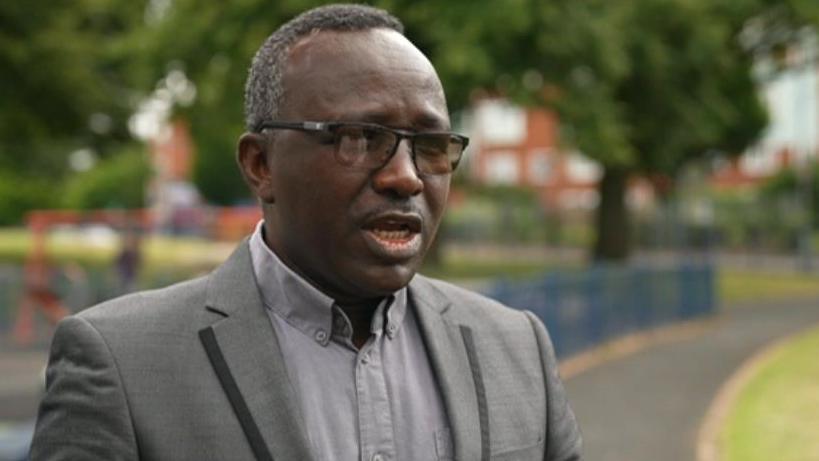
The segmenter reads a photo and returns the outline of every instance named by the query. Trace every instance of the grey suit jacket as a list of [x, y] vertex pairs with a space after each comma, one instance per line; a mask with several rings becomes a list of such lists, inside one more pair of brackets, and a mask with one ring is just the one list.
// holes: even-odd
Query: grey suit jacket
[[[138, 293], [107, 302], [61, 321], [54, 337], [47, 372], [47, 389], [40, 407], [32, 448], [32, 460], [298, 460], [310, 460], [308, 441], [273, 329], [263, 307], [252, 270], [248, 246], [245, 241], [225, 263], [208, 276], [163, 289]], [[444, 283], [416, 275], [409, 287], [409, 299], [416, 312], [447, 410], [457, 460], [580, 460], [581, 437], [557, 373], [557, 366], [549, 336], [540, 321], [530, 313], [510, 309], [484, 297]]]

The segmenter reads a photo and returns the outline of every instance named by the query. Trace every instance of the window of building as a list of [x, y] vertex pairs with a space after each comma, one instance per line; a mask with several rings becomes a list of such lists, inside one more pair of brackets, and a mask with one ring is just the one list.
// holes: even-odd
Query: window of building
[[551, 179], [553, 170], [552, 161], [553, 151], [546, 149], [538, 149], [530, 152], [528, 170], [528, 177], [530, 182], [535, 185], [544, 185], [549, 183]]
[[775, 174], [779, 167], [779, 163], [777, 153], [774, 148], [765, 148], [760, 146], [760, 148], [750, 149], [741, 156], [739, 163], [741, 172], [746, 175], [752, 177], [757, 177]]
[[481, 141], [487, 145], [516, 145], [521, 143], [527, 138], [526, 111], [519, 107], [515, 106], [504, 100], [487, 100], [481, 102], [476, 109], [475, 117], [477, 131], [480, 135]]
[[486, 178], [488, 182], [499, 184], [514, 184], [518, 182], [519, 178], [519, 162], [518, 157], [514, 151], [501, 151], [487, 154], [486, 169]]
[[596, 182], [602, 177], [602, 170], [599, 164], [578, 153], [570, 153], [567, 159], [567, 171], [570, 182], [585, 183]]

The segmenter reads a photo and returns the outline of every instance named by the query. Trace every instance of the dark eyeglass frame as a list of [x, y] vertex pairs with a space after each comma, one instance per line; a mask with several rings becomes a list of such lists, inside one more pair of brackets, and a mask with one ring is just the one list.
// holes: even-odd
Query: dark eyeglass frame
[[[314, 133], [323, 133], [333, 135], [337, 152], [339, 139], [336, 134], [343, 128], [358, 128], [390, 133], [395, 136], [395, 140], [389, 152], [380, 165], [371, 167], [374, 170], [381, 168], [389, 162], [395, 154], [401, 141], [405, 139], [410, 140], [412, 161], [417, 171], [422, 174], [440, 175], [454, 172], [469, 142], [469, 137], [450, 131], [429, 131], [417, 132], [393, 128], [378, 124], [363, 122], [325, 122], [307, 121], [297, 122], [275, 121], [260, 122], [256, 127], [256, 132], [261, 132], [265, 129], [280, 129], [293, 130]], [[449, 152], [445, 152], [441, 155], [446, 156], [450, 166], [449, 170], [439, 172], [429, 171], [425, 168], [420, 168], [417, 160], [418, 156], [416, 152], [416, 139], [420, 139], [447, 136], [450, 144], [454, 139], [461, 146], [456, 158], [452, 158]], [[339, 163], [345, 164], [338, 156], [336, 151], [336, 158]]]

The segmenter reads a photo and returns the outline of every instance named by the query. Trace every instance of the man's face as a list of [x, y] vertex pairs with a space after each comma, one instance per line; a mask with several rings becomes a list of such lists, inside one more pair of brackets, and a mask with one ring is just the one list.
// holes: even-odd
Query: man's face
[[[386, 165], [374, 171], [355, 170], [339, 165], [334, 158], [334, 146], [319, 135], [289, 130], [276, 130], [269, 145], [268, 158], [274, 202], [265, 212], [267, 241], [287, 264], [337, 301], [352, 303], [383, 296], [405, 286], [416, 272], [435, 235], [446, 203], [450, 181], [450, 175], [419, 175], [413, 166], [409, 141], [402, 141], [396, 153]], [[414, 131], [450, 129], [443, 89], [431, 64], [406, 38], [391, 30], [374, 29], [355, 32], [320, 32], [302, 39], [292, 47], [283, 79], [285, 95], [279, 118], [284, 121], [328, 121], [369, 122]]]

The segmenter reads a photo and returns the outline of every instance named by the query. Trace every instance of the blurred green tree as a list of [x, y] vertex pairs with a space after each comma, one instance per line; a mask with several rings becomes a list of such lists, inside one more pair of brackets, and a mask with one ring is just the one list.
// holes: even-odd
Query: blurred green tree
[[59, 195], [55, 194], [55, 184], [47, 178], [32, 176], [21, 176], [12, 171], [0, 170], [0, 225], [16, 225], [20, 223], [20, 219], [27, 211], [37, 208], [50, 208], [59, 206]]
[[[814, 229], [819, 229], [819, 162], [813, 162], [809, 168], [804, 168], [801, 172], [794, 169], [786, 169], [781, 171], [766, 181], [762, 186], [760, 190], [762, 198], [769, 200], [784, 200], [791, 199], [796, 200], [801, 196], [803, 201], [811, 204], [812, 208], [809, 213], [812, 225]], [[806, 197], [809, 189], [810, 196]]]
[[[735, 156], [756, 139], [768, 120], [751, 71], [757, 55], [789, 44], [802, 23], [819, 23], [810, 0], [636, 0], [631, 2], [514, 0], [427, 2], [407, 0], [385, 0], [372, 2], [393, 12], [405, 22], [408, 35], [430, 56], [446, 86], [451, 111], [464, 108], [480, 91], [505, 95], [522, 104], [550, 107], [558, 112], [563, 125], [563, 142], [600, 162], [603, 167], [594, 258], [613, 260], [625, 259], [629, 252], [628, 218], [624, 195], [629, 180], [639, 174], [672, 179], [683, 164], [717, 151]], [[307, 8], [323, 2], [293, 0], [272, 4], [256, 0], [227, 4], [177, 0], [152, 27], [153, 37], [145, 49], [155, 71], [162, 73], [168, 65], [181, 66], [199, 90], [197, 101], [183, 112], [191, 121], [199, 153], [195, 178], [204, 195], [213, 202], [228, 203], [247, 196], [238, 176], [222, 174], [233, 166], [234, 139], [242, 130], [242, 89], [248, 63], [258, 44], [279, 24]]]
[[68, 179], [62, 199], [65, 206], [72, 209], [79, 209], [83, 210], [109, 208], [141, 208], [145, 206], [146, 188], [151, 176], [151, 170], [146, 153], [138, 146], [131, 146], [125, 150], [99, 162], [90, 170], [74, 175]]
[[466, 97], [457, 88], [483, 88], [500, 93], [524, 104], [550, 107], [558, 113], [563, 126], [562, 141], [599, 162], [603, 166], [593, 258], [620, 261], [629, 255], [629, 226], [625, 195], [628, 183], [636, 174], [661, 179], [661, 196], [685, 163], [716, 153], [738, 155], [755, 140], [768, 121], [753, 74], [754, 59], [787, 46], [796, 39], [802, 24], [818, 24], [817, 11], [808, 0], [722, 0], [637, 0], [630, 2], [609, 2], [604, 0], [543, 2], [519, 0], [507, 0], [498, 2], [463, 3], [415, 8], [407, 3], [411, 34], [418, 33], [431, 44], [433, 60], [460, 104]]
[[43, 199], [44, 195], [58, 196], [59, 185], [69, 170], [68, 153], [79, 148], [90, 149], [96, 156], [105, 157], [116, 146], [129, 138], [126, 121], [138, 96], [130, 82], [130, 69], [134, 64], [132, 50], [139, 45], [130, 33], [143, 19], [145, 1], [93, 0], [33, 0], [24, 2], [0, 2], [0, 175], [14, 177], [15, 184], [50, 184], [42, 191], [35, 187], [4, 187], [0, 202], [14, 202], [14, 206], [4, 207], [0, 221], [18, 222], [23, 212], [30, 208], [56, 206], [59, 199]]
[[141, 48], [142, 85], [147, 88], [171, 70], [181, 70], [196, 87], [196, 100], [189, 107], [176, 107], [176, 114], [190, 121], [191, 131], [196, 147], [194, 167], [194, 182], [207, 201], [224, 206], [251, 199], [240, 175], [232, 172], [237, 172], [234, 156], [236, 140], [244, 130], [243, 101], [244, 84], [250, 61], [257, 48], [273, 30], [290, 18], [315, 5], [315, 1], [301, 1], [269, 2], [258, 0], [248, 0], [240, 2], [203, 2], [195, 0], [174, 0], [164, 9], [155, 11], [146, 25]]

